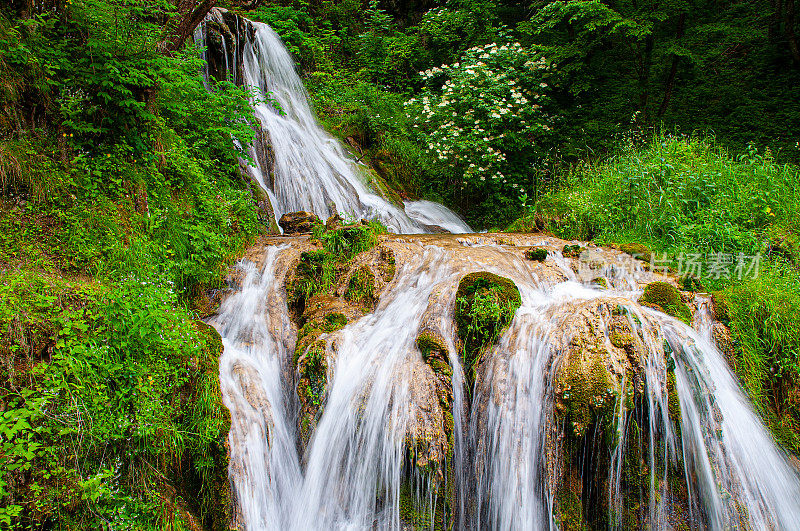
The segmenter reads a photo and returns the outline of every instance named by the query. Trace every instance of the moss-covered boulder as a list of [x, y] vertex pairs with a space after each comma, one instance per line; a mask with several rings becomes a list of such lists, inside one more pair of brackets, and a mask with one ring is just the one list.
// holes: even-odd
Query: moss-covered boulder
[[569, 258], [579, 258], [586, 248], [577, 244], [572, 245], [564, 245], [562, 252], [562, 256]]
[[320, 219], [313, 213], [302, 211], [296, 212], [286, 213], [281, 216], [278, 223], [286, 235], [307, 233], [311, 233], [314, 225], [320, 223]]
[[648, 247], [642, 244], [638, 243], [630, 242], [632, 243], [625, 243], [620, 245], [619, 249], [623, 252], [630, 255], [635, 258], [646, 262], [650, 262], [652, 256], [651, 251]]
[[510, 323], [521, 303], [521, 298], [518, 288], [510, 279], [487, 272], [475, 272], [464, 276], [459, 284], [456, 295], [455, 319], [459, 338], [463, 347], [463, 358], [466, 366], [471, 367], [477, 362], [482, 351], [486, 349]]
[[640, 304], [663, 312], [679, 319], [687, 324], [691, 324], [692, 320], [692, 313], [688, 306], [682, 301], [680, 293], [675, 286], [666, 282], [654, 282], [647, 285], [644, 290], [643, 295], [637, 300]]
[[548, 253], [547, 249], [539, 247], [535, 247], [525, 251], [524, 255], [528, 260], [542, 262], [548, 257]]
[[325, 336], [342, 328], [352, 319], [361, 316], [359, 312], [340, 299], [329, 295], [320, 294], [310, 298], [302, 316], [303, 326], [299, 329], [294, 354], [294, 363], [298, 378], [296, 389], [300, 404], [299, 424], [301, 444], [307, 443], [315, 427], [327, 388], [329, 347]]

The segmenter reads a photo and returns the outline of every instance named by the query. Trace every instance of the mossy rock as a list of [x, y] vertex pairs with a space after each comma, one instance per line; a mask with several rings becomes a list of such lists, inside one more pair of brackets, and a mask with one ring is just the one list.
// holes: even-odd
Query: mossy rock
[[416, 340], [416, 344], [421, 353], [424, 360], [426, 361], [434, 355], [447, 359], [447, 347], [445, 342], [441, 335], [435, 332], [429, 330], [425, 330], [420, 332]]
[[675, 427], [679, 430], [681, 418], [681, 409], [674, 370], [674, 362], [673, 367], [668, 370], [667, 375], [667, 387], [668, 399], [667, 404], [669, 417]]
[[648, 247], [644, 245], [639, 243], [632, 243], [625, 243], [620, 245], [619, 249], [623, 252], [630, 255], [635, 258], [646, 262], [650, 262], [652, 255], [651, 251]]
[[589, 428], [598, 422], [604, 425], [605, 431], [609, 433], [612, 431], [609, 425], [613, 417], [617, 388], [617, 381], [608, 370], [603, 362], [607, 353], [601, 345], [587, 346], [590, 352], [570, 353], [559, 373], [556, 398], [557, 402], [556, 409], [558, 414], [566, 418], [572, 434], [575, 438], [583, 438]]
[[559, 483], [555, 498], [556, 504], [556, 515], [559, 525], [559, 529], [566, 531], [584, 531], [589, 528], [583, 513], [582, 494], [583, 488], [582, 481], [577, 469], [572, 465], [565, 472]]
[[715, 320], [727, 325], [729, 325], [731, 320], [729, 306], [725, 292], [721, 291], [712, 292], [712, 307]]
[[220, 334], [215, 328], [202, 321], [195, 320], [191, 323], [201, 337], [202, 341], [202, 358], [199, 364], [199, 368], [201, 372], [213, 371], [215, 374], [219, 372], [218, 361], [223, 352], [224, 348]]
[[692, 320], [692, 313], [688, 306], [682, 302], [680, 294], [676, 287], [666, 282], [653, 282], [646, 286], [643, 294], [638, 301], [641, 305], [650, 307], [656, 309], [679, 319], [687, 324], [691, 324]]
[[380, 253], [380, 271], [383, 281], [387, 283], [393, 279], [396, 273], [396, 259], [394, 253], [390, 248], [382, 246], [379, 251]]
[[569, 258], [579, 258], [586, 248], [576, 244], [574, 245], [564, 245], [562, 252], [562, 256]]
[[355, 270], [350, 277], [347, 288], [344, 294], [344, 299], [348, 301], [362, 306], [367, 309], [372, 309], [376, 303], [375, 290], [375, 276], [372, 272], [369, 267], [363, 266]]
[[608, 289], [608, 282], [606, 278], [602, 277], [600, 277], [592, 279], [591, 284], [600, 288], [604, 289]]
[[524, 254], [526, 259], [533, 261], [543, 262], [548, 256], [548, 252], [546, 249], [539, 247], [526, 250]]
[[199, 502], [200, 514], [204, 523], [204, 528], [215, 530], [228, 529], [233, 516], [231, 511], [233, 504], [228, 477], [229, 458], [226, 443], [231, 424], [230, 412], [223, 403], [219, 381], [219, 357], [223, 354], [224, 348], [220, 334], [211, 326], [201, 321], [193, 321], [192, 324], [199, 334], [202, 344], [202, 353], [198, 361], [199, 376], [191, 382], [191, 398], [187, 408], [194, 418], [193, 425], [202, 429], [204, 433], [210, 436], [200, 448], [191, 448], [188, 468], [192, 473], [181, 477], [181, 489], [187, 492], [201, 490], [206, 493]]
[[459, 337], [463, 344], [463, 358], [467, 367], [472, 367], [478, 359], [482, 351], [497, 338], [500, 333], [509, 325], [521, 303], [521, 298], [518, 288], [510, 279], [487, 272], [474, 272], [463, 277], [457, 289], [455, 317]]

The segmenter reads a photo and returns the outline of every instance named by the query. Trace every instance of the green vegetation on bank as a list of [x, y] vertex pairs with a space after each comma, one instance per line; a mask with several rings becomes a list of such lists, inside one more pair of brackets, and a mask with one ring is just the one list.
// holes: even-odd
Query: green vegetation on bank
[[218, 377], [219, 335], [197, 318], [211, 290], [221, 287], [227, 267], [263, 230], [248, 186], [237, 174], [239, 152], [231, 138], [247, 143], [252, 136], [247, 92], [225, 81], [207, 88], [200, 72], [202, 61], [193, 46], [172, 48], [174, 23], [182, 14], [168, 1], [73, 0], [65, 2], [9, 2], [0, 7], [0, 359], [3, 369], [0, 385], [0, 528], [117, 529], [225, 529], [231, 518], [225, 442], [230, 420], [220, 398]]

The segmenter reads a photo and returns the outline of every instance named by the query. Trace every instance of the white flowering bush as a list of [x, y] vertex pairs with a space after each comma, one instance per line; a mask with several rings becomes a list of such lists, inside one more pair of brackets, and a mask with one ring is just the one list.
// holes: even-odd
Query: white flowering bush
[[553, 120], [546, 110], [548, 101], [547, 60], [539, 51], [524, 47], [518, 43], [502, 44], [493, 43], [468, 49], [459, 62], [430, 69], [420, 73], [426, 84], [419, 97], [406, 102], [407, 113], [429, 154], [448, 168], [460, 185], [487, 209], [510, 208], [519, 203], [519, 197], [528, 194], [547, 148]]

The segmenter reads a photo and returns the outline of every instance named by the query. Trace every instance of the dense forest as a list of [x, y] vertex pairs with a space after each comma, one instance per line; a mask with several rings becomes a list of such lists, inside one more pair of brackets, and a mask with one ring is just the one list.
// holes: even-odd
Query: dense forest
[[21, 529], [226, 529], [232, 505], [225, 447], [231, 416], [221, 400], [217, 363], [223, 348], [218, 334], [202, 320], [215, 313], [230, 268], [258, 238], [276, 230], [262, 190], [240, 170], [250, 157], [245, 147], [256, 140], [251, 87], [206, 75], [203, 49], [194, 39], [195, 30], [214, 6], [272, 26], [292, 55], [319, 121], [394, 199], [427, 199], [449, 206], [477, 230], [542, 233], [609, 246], [630, 246], [680, 272], [687, 256], [759, 258], [758, 274], [741, 276], [708, 271], [680, 277], [687, 291], [710, 292], [729, 333], [731, 368], [776, 439], [789, 453], [800, 455], [800, 10], [793, 0], [583, 0], [518, 2], [514, 0], [6, 0], [0, 7], [0, 478], [0, 528]]

